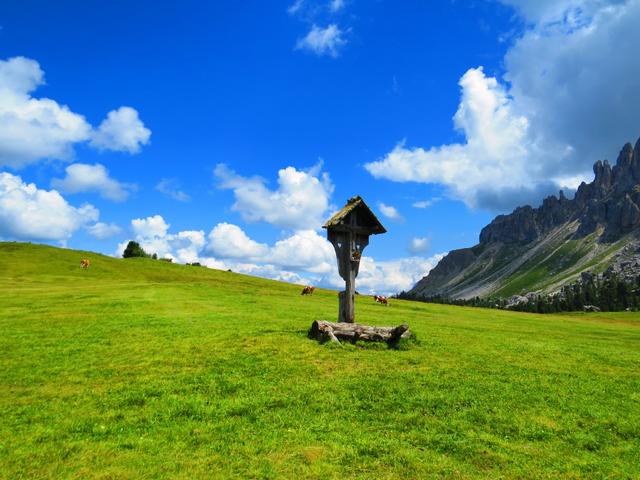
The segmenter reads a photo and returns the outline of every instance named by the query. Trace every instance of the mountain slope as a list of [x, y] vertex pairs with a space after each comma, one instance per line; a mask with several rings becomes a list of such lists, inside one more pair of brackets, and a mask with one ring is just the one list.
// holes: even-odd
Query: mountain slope
[[640, 139], [634, 147], [630, 143], [624, 146], [613, 168], [606, 160], [596, 162], [594, 166], [595, 179], [589, 184], [581, 183], [573, 199], [568, 199], [562, 194], [546, 198], [538, 209], [527, 206], [517, 208], [513, 213], [497, 217], [481, 231], [479, 244], [473, 247], [452, 251], [425, 277], [416, 284], [409, 294], [418, 297], [444, 296], [454, 298], [497, 296], [506, 297], [533, 291], [551, 292], [568, 282], [576, 280], [584, 270], [599, 274], [608, 269], [619, 271], [624, 275], [640, 275]]

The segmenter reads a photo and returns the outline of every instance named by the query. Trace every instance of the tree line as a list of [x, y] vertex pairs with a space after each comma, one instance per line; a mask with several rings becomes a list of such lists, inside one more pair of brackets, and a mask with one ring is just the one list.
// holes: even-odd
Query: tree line
[[415, 295], [402, 291], [396, 298], [434, 303], [491, 308], [506, 309], [529, 312], [542, 313], [550, 313], [589, 310], [611, 311], [640, 310], [640, 275], [633, 279], [626, 279], [612, 274], [605, 277], [592, 277], [566, 285], [559, 291], [552, 294], [543, 294], [527, 295], [528, 301], [509, 306], [509, 299], [498, 297], [476, 297], [469, 299], [454, 299], [440, 295], [432, 296]]

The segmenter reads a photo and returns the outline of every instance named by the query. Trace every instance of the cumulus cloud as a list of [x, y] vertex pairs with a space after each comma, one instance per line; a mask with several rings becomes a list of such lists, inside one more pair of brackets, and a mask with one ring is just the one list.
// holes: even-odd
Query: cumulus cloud
[[466, 135], [467, 143], [448, 145], [426, 149], [420, 147], [408, 148], [402, 142], [382, 159], [365, 165], [366, 169], [376, 178], [385, 178], [399, 182], [414, 181], [443, 184], [448, 187], [451, 194], [473, 206], [478, 203], [478, 195], [481, 190], [510, 186], [523, 187], [529, 181], [524, 166], [518, 159], [527, 155], [525, 142], [528, 126], [527, 118], [514, 113], [505, 89], [493, 78], [485, 76], [482, 68], [468, 70], [460, 81], [462, 98], [454, 119], [455, 126]]
[[430, 247], [430, 239], [427, 237], [413, 237], [410, 241], [408, 248], [409, 252], [414, 255], [426, 252]]
[[402, 221], [403, 217], [395, 207], [387, 205], [382, 202], [378, 202], [378, 206], [382, 214], [386, 217], [392, 220], [397, 221]]
[[318, 228], [329, 206], [329, 199], [334, 187], [327, 173], [320, 173], [320, 164], [309, 171], [302, 171], [290, 166], [278, 171], [278, 188], [274, 191], [266, 187], [266, 180], [259, 177], [242, 177], [223, 164], [217, 164], [214, 173], [219, 181], [219, 188], [232, 190], [235, 197], [235, 202], [231, 209], [239, 212], [244, 220], [250, 222], [262, 221], [280, 227], [294, 229]]
[[[148, 253], [156, 253], [159, 257], [171, 258], [178, 262], [198, 262], [211, 268], [221, 269], [298, 284], [311, 284], [328, 288], [344, 288], [344, 281], [339, 277], [334, 249], [324, 236], [313, 230], [302, 230], [294, 232], [270, 245], [253, 240], [239, 226], [227, 223], [218, 223], [207, 236], [201, 231], [183, 231], [170, 234], [170, 226], [160, 214], [149, 217], [132, 220], [131, 225], [134, 237]], [[390, 294], [409, 289], [436, 264], [442, 254], [427, 258], [416, 256], [379, 262], [370, 257], [363, 257], [357, 282], [360, 293]], [[121, 256], [128, 242], [124, 241], [118, 245], [116, 255]]]
[[[131, 220], [131, 229], [134, 235], [134, 239], [139, 242], [143, 249], [150, 254], [156, 254], [161, 258], [171, 258], [183, 263], [199, 262], [201, 253], [206, 244], [205, 232], [198, 230], [186, 230], [173, 234], [169, 233], [170, 226], [161, 215], [154, 215], [144, 218], [139, 218]], [[118, 245], [115, 256], [121, 256], [128, 242], [124, 241]]]
[[[344, 281], [339, 277], [334, 249], [325, 237], [312, 230], [298, 231], [270, 246], [252, 241], [238, 226], [233, 226], [233, 236], [227, 237], [229, 252], [222, 249], [208, 250], [216, 255], [217, 260], [237, 272], [260, 276], [295, 283], [313, 284], [333, 288], [344, 288]], [[357, 282], [358, 290], [363, 293], [372, 293], [389, 294], [409, 289], [436, 265], [443, 255], [436, 255], [427, 259], [417, 256], [379, 262], [370, 257], [363, 257]], [[225, 230], [229, 228], [229, 224], [220, 224], [213, 229], [212, 233], [223, 226]], [[246, 249], [246, 256], [242, 257], [238, 252]], [[202, 263], [207, 264], [206, 257]], [[238, 251], [234, 250], [237, 245]]]
[[449, 195], [470, 205], [497, 210], [506, 210], [523, 203], [538, 203], [544, 195], [575, 184], [577, 180], [590, 178], [591, 166], [596, 159], [615, 156], [624, 142], [634, 140], [640, 133], [640, 94], [635, 81], [640, 74], [640, 65], [633, 61], [640, 34], [636, 27], [640, 19], [640, 2], [592, 0], [550, 1], [502, 0], [516, 9], [529, 25], [517, 38], [506, 53], [504, 81], [486, 75], [481, 67], [469, 69], [460, 79], [461, 95], [459, 107], [454, 116], [454, 125], [466, 138], [461, 143], [429, 147], [407, 146], [401, 142], [382, 158], [365, 166], [374, 177], [400, 181], [414, 181], [446, 185]]
[[387, 261], [376, 262], [371, 258], [366, 256], [362, 258], [358, 277], [356, 281], [358, 291], [364, 293], [389, 295], [410, 289], [433, 268], [446, 254], [437, 254], [429, 258], [419, 257], [410, 257]]
[[113, 237], [122, 233], [122, 230], [117, 224], [109, 223], [98, 222], [93, 225], [87, 226], [86, 230], [90, 235], [99, 240], [104, 240]]
[[37, 61], [23, 57], [14, 57], [7, 60], [0, 60], [0, 165], [18, 169], [45, 159], [69, 160], [74, 157], [74, 144], [91, 140], [91, 144], [102, 149], [120, 150], [135, 153], [139, 151], [140, 145], [147, 143], [151, 132], [145, 128], [134, 109], [125, 107], [112, 111], [95, 132], [82, 115], [72, 112], [68, 107], [48, 98], [36, 98], [31, 95], [38, 87], [44, 84], [44, 73]]
[[325, 29], [314, 24], [306, 36], [298, 40], [296, 45], [296, 49], [309, 51], [319, 56], [328, 56], [336, 58], [339, 54], [339, 50], [347, 43], [344, 37], [344, 32], [335, 24], [330, 24]]
[[332, 245], [328, 242], [324, 236], [320, 236], [315, 230], [303, 230], [296, 232], [292, 235], [284, 239], [277, 241], [270, 251], [268, 257], [269, 261], [284, 268], [293, 269], [302, 269], [308, 272], [320, 274], [328, 274], [332, 272], [335, 267], [336, 261], [335, 252]]
[[156, 237], [160, 238], [165, 236], [170, 226], [161, 215], [155, 215], [145, 218], [132, 219], [131, 224], [132, 230], [137, 238], [152, 238]]
[[51, 185], [64, 193], [97, 192], [104, 198], [115, 201], [124, 201], [135, 187], [134, 185], [122, 183], [110, 177], [108, 171], [103, 165], [99, 164], [92, 165], [80, 163], [76, 163], [65, 167], [66, 174], [64, 178], [60, 179], [52, 179]]
[[151, 132], [140, 119], [137, 110], [126, 105], [115, 110], [110, 111], [97, 129], [92, 133], [91, 144], [101, 150], [110, 150], [127, 152], [132, 154], [139, 153], [141, 146], [149, 143]]
[[97, 221], [99, 216], [98, 210], [90, 204], [85, 204], [79, 207], [73, 207], [54, 189], [49, 191], [37, 188], [36, 184], [23, 182], [21, 177], [4, 172], [0, 176], [0, 237], [4, 239], [47, 241], [66, 241], [77, 230], [86, 225]]
[[190, 200], [190, 196], [188, 194], [181, 190], [181, 187], [178, 181], [174, 179], [162, 179], [155, 187], [156, 190], [162, 193], [168, 197], [181, 202], [186, 202]]
[[66, 106], [46, 98], [37, 99], [30, 95], [36, 88], [44, 83], [44, 73], [36, 61], [22, 57], [15, 57], [7, 60], [0, 60], [0, 166], [7, 166], [18, 169], [41, 159], [67, 159], [72, 157], [74, 144], [85, 140], [90, 136], [91, 127], [82, 115], [74, 113]]
[[267, 246], [250, 239], [242, 229], [236, 225], [225, 223], [220, 223], [210, 232], [209, 237], [208, 250], [215, 255], [225, 258], [241, 258], [247, 260], [259, 258], [264, 256], [268, 250]]

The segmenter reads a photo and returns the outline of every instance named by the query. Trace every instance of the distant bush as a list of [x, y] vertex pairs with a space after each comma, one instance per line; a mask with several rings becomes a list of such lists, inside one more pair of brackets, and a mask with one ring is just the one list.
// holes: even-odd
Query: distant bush
[[150, 257], [139, 244], [138, 242], [133, 241], [129, 241], [123, 253], [123, 258], [142, 257]]
[[157, 253], [154, 253], [151, 258], [155, 260], [159, 259], [158, 258]]

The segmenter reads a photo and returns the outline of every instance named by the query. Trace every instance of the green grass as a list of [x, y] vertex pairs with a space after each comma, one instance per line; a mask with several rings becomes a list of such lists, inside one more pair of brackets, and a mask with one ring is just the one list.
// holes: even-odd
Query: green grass
[[[547, 316], [396, 301], [386, 308], [363, 296], [357, 299], [357, 318], [364, 323], [393, 325], [408, 322], [419, 339], [400, 350], [347, 345], [342, 348], [307, 340], [306, 331], [314, 319], [333, 319], [337, 313], [337, 293], [319, 290], [312, 297], [300, 297], [300, 287], [230, 273], [143, 259], [124, 260], [42, 246], [0, 243], [0, 478], [100, 478], [104, 479], [197, 478], [640, 478], [640, 318], [635, 313], [552, 315]], [[92, 261], [89, 271], [78, 268], [83, 256]]]

